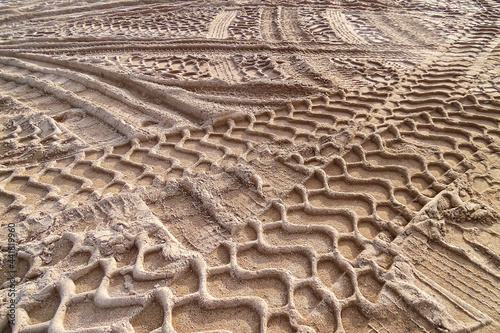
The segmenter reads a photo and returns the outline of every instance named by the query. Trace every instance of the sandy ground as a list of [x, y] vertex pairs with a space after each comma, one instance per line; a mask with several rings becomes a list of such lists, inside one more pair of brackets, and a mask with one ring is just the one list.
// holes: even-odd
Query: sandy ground
[[416, 332], [500, 332], [500, 5], [494, 0], [302, 0], [223, 1], [87, 0], [11, 0], [0, 3], [0, 332], [220, 332], [298, 332], [393, 333]]

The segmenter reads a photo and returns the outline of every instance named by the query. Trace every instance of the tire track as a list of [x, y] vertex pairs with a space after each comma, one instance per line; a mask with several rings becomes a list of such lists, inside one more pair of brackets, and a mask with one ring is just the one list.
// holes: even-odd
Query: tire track
[[346, 43], [363, 44], [367, 44], [366, 40], [360, 36], [358, 34], [352, 27], [349, 22], [346, 18], [344, 14], [339, 10], [329, 9], [326, 13], [327, 20], [334, 31], [335, 31], [336, 35]]
[[238, 12], [237, 10], [224, 10], [217, 15], [211, 23], [209, 27], [209, 32], [208, 30], [207, 38], [212, 39], [225, 39], [229, 37], [229, 33], [228, 29], [231, 23], [235, 18]]

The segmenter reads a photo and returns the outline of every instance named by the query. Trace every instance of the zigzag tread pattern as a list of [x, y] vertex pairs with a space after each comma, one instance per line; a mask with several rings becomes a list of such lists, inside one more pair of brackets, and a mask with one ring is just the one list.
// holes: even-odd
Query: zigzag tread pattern
[[0, 236], [0, 332], [43, 332], [287, 332], [310, 333], [496, 332], [500, 327], [500, 226], [500, 149], [498, 31], [499, 6], [492, 1], [361, 1], [281, 0], [216, 2], [136, 0], [90, 1], [31, 1], [10, 1], [0, 7]]

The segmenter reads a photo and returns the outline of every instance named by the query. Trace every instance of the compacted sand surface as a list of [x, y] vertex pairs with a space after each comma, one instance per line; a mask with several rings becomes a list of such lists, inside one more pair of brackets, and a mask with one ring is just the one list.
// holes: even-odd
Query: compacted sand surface
[[284, 332], [311, 333], [500, 332], [500, 5], [495, 0], [253, 0], [214, 1], [102, 0], [9, 1], [0, 3], [0, 332], [130, 332]]

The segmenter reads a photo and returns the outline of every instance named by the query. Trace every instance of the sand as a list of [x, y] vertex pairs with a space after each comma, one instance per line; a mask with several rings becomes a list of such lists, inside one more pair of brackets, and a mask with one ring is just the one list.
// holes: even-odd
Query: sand
[[421, 332], [500, 332], [500, 5], [494, 0], [387, 0], [141, 1], [131, 0], [11, 1], [0, 4], [0, 332], [206, 332], [388, 333]]

